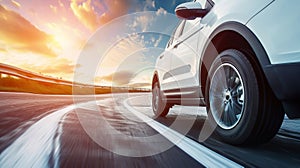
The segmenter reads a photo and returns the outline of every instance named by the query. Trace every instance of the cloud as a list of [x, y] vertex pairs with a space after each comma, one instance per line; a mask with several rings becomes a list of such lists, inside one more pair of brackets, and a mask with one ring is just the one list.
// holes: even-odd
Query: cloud
[[49, 6], [50, 8], [53, 12], [54, 13], [56, 14], [57, 12], [57, 7], [52, 5]]
[[104, 4], [105, 3], [107, 7], [107, 11], [100, 16], [100, 24], [104, 24], [113, 19], [123, 15], [127, 14], [129, 9], [131, 6], [136, 4], [138, 2], [135, 0], [104, 0]]
[[143, 5], [144, 5], [144, 11], [152, 10], [155, 9], [155, 1], [153, 0], [146, 0]]
[[[108, 76], [96, 77], [95, 80], [96, 82], [105, 83], [112, 83], [113, 86], [120, 86], [137, 87], [147, 87], [151, 86], [151, 84], [150, 80], [141, 79], [139, 77], [135, 76], [135, 73], [130, 71], [120, 71], [107, 75]], [[136, 79], [137, 78], [138, 78], [140, 79]]]
[[60, 48], [60, 47], [55, 41], [52, 36], [49, 35], [42, 31], [41, 31], [20, 15], [13, 11], [8, 10], [0, 5], [0, 28], [1, 26], [0, 33], [0, 42], [9, 50], [13, 50], [21, 52], [28, 52], [41, 54], [48, 57], [56, 57], [55, 49]]
[[19, 2], [12, 0], [11, 1], [11, 3], [14, 7], [19, 8], [21, 7], [21, 4]]
[[128, 85], [130, 82], [132, 78], [133, 76], [134, 78], [134, 73], [129, 71], [120, 71], [118, 72], [117, 72], [110, 74], [106, 76], [98, 77], [98, 80], [101, 81], [103, 80], [107, 82], [112, 83], [119, 86], [126, 85]]
[[68, 59], [62, 58], [57, 58], [53, 60], [52, 59], [51, 64], [47, 64], [39, 67], [37, 67], [36, 71], [39, 72], [49, 74], [61, 73], [62, 72], [66, 74], [70, 74], [74, 72], [74, 64], [70, 61]]
[[155, 41], [154, 46], [154, 47], [158, 47], [158, 46], [162, 40], [163, 38], [163, 36], [161, 34], [158, 39]]
[[163, 14], [164, 15], [168, 14], [167, 13], [167, 12], [164, 8], [160, 7], [156, 12], [157, 17], [158, 16]]
[[151, 83], [146, 82], [144, 83], [135, 83], [129, 84], [129, 87], [139, 88], [144, 87], [149, 87], [150, 89]]
[[102, 3], [101, 3], [97, 1], [92, 3], [92, 1], [90, 0], [72, 0], [70, 6], [74, 14], [89, 30], [94, 31], [101, 25], [102, 25], [117, 17], [121, 16], [127, 13], [129, 9], [130, 5], [135, 4], [136, 0], [103, 0]]
[[151, 14], [147, 15], [143, 15], [135, 17], [135, 19], [132, 25], [131, 26], [133, 30], [136, 30], [138, 27], [141, 28], [142, 33], [143, 32], [147, 31], [148, 26], [149, 28], [149, 24], [151, 24], [153, 22], [154, 18]]
[[40, 73], [46, 75], [50, 75], [54, 77], [67, 77], [69, 81], [70, 80], [71, 80], [73, 75], [75, 66], [74, 63], [67, 59], [63, 58], [58, 58], [58, 57], [53, 59], [53, 58], [45, 60], [41, 60], [41, 63], [39, 64], [24, 63], [20, 63], [14, 66], [17, 66], [21, 68], [23, 68], [30, 71]]
[[[128, 37], [121, 39], [109, 49], [107, 53], [103, 57], [103, 59], [100, 65], [100, 67], [105, 68], [111, 68], [113, 67], [118, 68], [120, 65], [125, 63], [131, 66], [131, 64], [128, 64], [128, 58], [133, 55], [132, 54], [142, 50], [145, 48], [145, 45], [143, 40], [141, 36], [137, 35], [132, 35]], [[140, 61], [136, 59], [134, 59], [137, 61]], [[141, 57], [143, 56], [142, 54]]]
[[94, 8], [91, 3], [91, 0], [87, 0], [87, 1], [81, 3], [81, 4], [75, 0], [72, 0], [70, 6], [75, 16], [88, 28], [93, 31], [98, 27], [100, 22], [98, 20], [98, 16], [94, 9]]
[[64, 4], [60, 1], [62, 0], [58, 0], [58, 3], [60, 7], [64, 8]]

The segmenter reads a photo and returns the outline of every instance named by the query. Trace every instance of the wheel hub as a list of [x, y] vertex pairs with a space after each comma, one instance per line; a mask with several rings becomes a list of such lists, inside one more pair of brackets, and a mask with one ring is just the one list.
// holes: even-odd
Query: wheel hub
[[244, 107], [244, 91], [245, 93], [243, 82], [241, 77], [237, 69], [233, 65], [225, 63], [219, 66], [214, 73], [211, 79], [211, 84], [209, 94], [209, 98], [211, 110], [212, 115], [214, 119], [219, 126], [224, 129], [231, 129], [237, 125], [240, 120], [243, 113]]
[[224, 103], [227, 104], [231, 99], [231, 92], [228, 90], [230, 89], [226, 89], [224, 92], [223, 96], [224, 98]]

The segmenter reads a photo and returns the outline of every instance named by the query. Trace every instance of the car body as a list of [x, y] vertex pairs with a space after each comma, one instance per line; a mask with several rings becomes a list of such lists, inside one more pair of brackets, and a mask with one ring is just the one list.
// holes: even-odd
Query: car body
[[226, 1], [222, 0], [197, 0], [179, 5], [175, 11], [177, 15], [181, 20], [169, 41], [164, 52], [158, 57], [152, 83], [152, 102], [153, 110], [156, 116], [165, 116], [172, 105], [177, 104], [206, 106], [209, 119], [216, 127], [215, 132], [220, 135], [223, 140], [229, 143], [238, 145], [263, 143], [268, 141], [278, 132], [285, 113], [291, 118], [300, 118], [300, 78], [298, 78], [300, 71], [300, 33], [299, 24], [300, 14], [297, 8], [300, 2], [289, 3], [282, 0], [257, 0], [253, 1], [241, 0]]

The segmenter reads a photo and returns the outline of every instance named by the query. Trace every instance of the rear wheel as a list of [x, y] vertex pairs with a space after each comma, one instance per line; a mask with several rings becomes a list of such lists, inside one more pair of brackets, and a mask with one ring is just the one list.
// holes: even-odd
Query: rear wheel
[[210, 69], [206, 86], [206, 96], [208, 116], [212, 124], [216, 126], [215, 132], [225, 141], [229, 143], [238, 145], [247, 144], [257, 144], [266, 142], [274, 137], [281, 125], [284, 115], [283, 109], [281, 103], [277, 100], [268, 86], [262, 74], [258, 70], [254, 72], [254, 67], [243, 53], [234, 49], [230, 49], [220, 53], [213, 63]]
[[163, 94], [161, 90], [160, 91], [159, 83], [157, 82], [155, 82], [152, 89], [152, 108], [154, 113], [156, 117], [164, 117], [168, 114], [169, 110], [171, 107], [171, 105], [167, 103], [166, 99], [163, 98]]

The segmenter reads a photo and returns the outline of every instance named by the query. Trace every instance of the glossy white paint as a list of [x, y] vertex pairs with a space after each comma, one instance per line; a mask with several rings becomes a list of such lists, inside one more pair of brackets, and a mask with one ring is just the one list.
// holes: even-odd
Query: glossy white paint
[[171, 59], [172, 55], [169, 51], [167, 47], [166, 50], [157, 58], [156, 65], [156, 70], [158, 74], [159, 78], [160, 86], [162, 90], [165, 90], [169, 88], [169, 87], [166, 80], [163, 79], [163, 76], [170, 70], [171, 64]]
[[300, 16], [299, 11], [300, 1], [289, 1], [277, 0], [252, 19], [251, 19], [247, 25], [254, 33], [260, 41], [264, 47], [269, 57], [271, 64], [291, 63], [296, 62], [300, 62], [300, 50], [299, 46], [300, 42]]
[[176, 7], [175, 11], [182, 9], [202, 9], [202, 7], [200, 3], [198, 2], [194, 3], [196, 2], [187, 2], [182, 4], [181, 4]]
[[[215, 5], [204, 18], [197, 18], [194, 20], [186, 20], [183, 28], [182, 35], [175, 30], [174, 39], [171, 44], [166, 49], [165, 55], [163, 59], [158, 58], [156, 66], [161, 84], [162, 90], [179, 89], [199, 86], [199, 70], [201, 55], [204, 49], [208, 39], [212, 32], [220, 26], [225, 23], [234, 21], [243, 24], [245, 24], [250, 21], [256, 15], [260, 12], [267, 6], [275, 0], [258, 0], [260, 1], [236, 0], [229, 1], [223, 0], [214, 0]], [[171, 73], [171, 78], [163, 79], [166, 72], [173, 72], [179, 69], [190, 65], [190, 72], [183, 71], [182, 73]], [[200, 3], [202, 7], [206, 6], [206, 0], [197, 0], [197, 3]], [[177, 29], [181, 27], [182, 23]]]
[[174, 87], [178, 87], [180, 88], [197, 86], [198, 84], [197, 80], [195, 79], [195, 75], [196, 77], [198, 71], [196, 67], [197, 67], [197, 61], [199, 58], [198, 52], [197, 51], [197, 47], [199, 36], [200, 19], [196, 19], [194, 20], [185, 22], [183, 30], [183, 34], [175, 41], [171, 47], [172, 52], [173, 51], [174, 55], [172, 58], [171, 69], [178, 69], [182, 67], [190, 67], [190, 71], [180, 74], [174, 74], [173, 79], [172, 77], [173, 81]]

